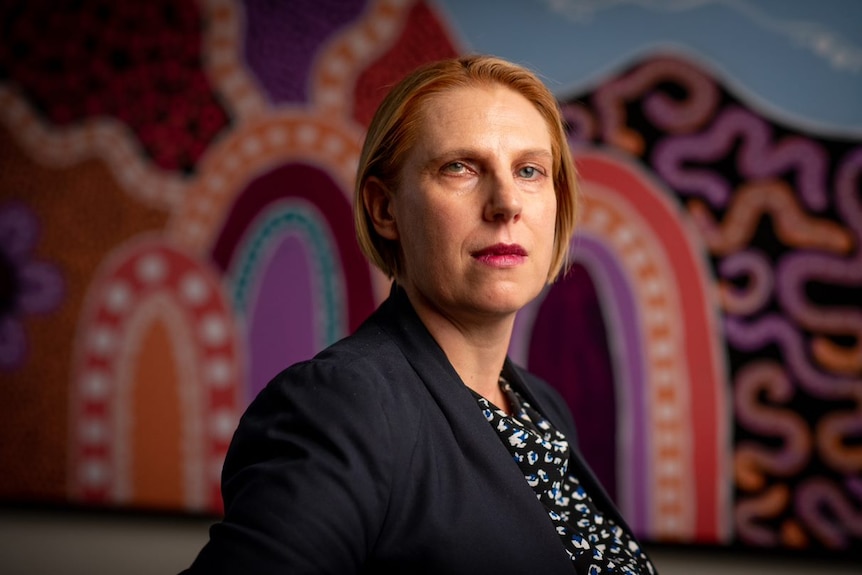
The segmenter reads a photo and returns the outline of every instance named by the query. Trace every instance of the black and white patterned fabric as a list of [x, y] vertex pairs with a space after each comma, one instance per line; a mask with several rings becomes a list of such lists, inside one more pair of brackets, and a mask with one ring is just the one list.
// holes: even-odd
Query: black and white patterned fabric
[[482, 396], [475, 394], [483, 413], [522, 470], [526, 479], [547, 511], [573, 564], [576, 573], [584, 575], [615, 574], [650, 575], [655, 573], [655, 569], [636, 541], [622, 528], [600, 511], [575, 476], [568, 472], [569, 445], [564, 435], [556, 429], [513, 389], [505, 380], [501, 378], [500, 385], [512, 409], [512, 417], [494, 406]]

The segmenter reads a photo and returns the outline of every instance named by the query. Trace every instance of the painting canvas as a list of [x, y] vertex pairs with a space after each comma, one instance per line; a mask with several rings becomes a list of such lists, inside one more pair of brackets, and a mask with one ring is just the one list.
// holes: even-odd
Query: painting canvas
[[243, 408], [278, 371], [352, 332], [388, 293], [389, 281], [364, 260], [353, 237], [353, 179], [365, 128], [388, 87], [422, 62], [472, 52], [494, 53], [537, 70], [559, 98], [581, 183], [582, 211], [568, 274], [546, 290], [518, 316], [509, 356], [550, 382], [566, 399], [579, 429], [580, 448], [636, 532], [646, 541], [862, 554], [862, 5], [854, 2], [509, 0], [505, 2], [405, 0], [14, 1], [0, 3], [0, 370], [0, 501], [219, 515], [221, 462]]

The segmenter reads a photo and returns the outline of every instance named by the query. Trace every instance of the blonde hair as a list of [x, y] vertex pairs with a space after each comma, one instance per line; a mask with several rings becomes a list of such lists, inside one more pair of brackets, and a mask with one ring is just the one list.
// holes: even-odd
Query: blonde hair
[[578, 216], [578, 189], [577, 176], [567, 141], [562, 116], [555, 98], [545, 85], [528, 69], [493, 56], [476, 55], [438, 61], [417, 69], [394, 86], [377, 109], [369, 127], [360, 157], [354, 193], [354, 219], [359, 246], [368, 259], [389, 277], [396, 276], [401, 268], [398, 243], [378, 235], [363, 202], [363, 190], [369, 178], [376, 177], [390, 190], [397, 189], [401, 168], [418, 137], [423, 105], [433, 96], [453, 89], [486, 85], [502, 85], [520, 94], [533, 104], [544, 118], [551, 136], [554, 187], [557, 199], [554, 249], [547, 281], [553, 282], [567, 263], [569, 246]]

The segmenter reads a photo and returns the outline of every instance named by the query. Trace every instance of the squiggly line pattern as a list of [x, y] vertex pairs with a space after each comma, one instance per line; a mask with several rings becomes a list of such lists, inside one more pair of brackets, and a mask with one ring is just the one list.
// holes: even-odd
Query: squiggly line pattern
[[[858, 546], [862, 540], [862, 369], [862, 147], [861, 142], [829, 140], [786, 126], [773, 126], [686, 61], [670, 58], [639, 65], [595, 91], [591, 107], [573, 101], [564, 107], [574, 145], [606, 144], [648, 161], [685, 208], [711, 256], [724, 317], [724, 337], [729, 349], [738, 440], [734, 455], [736, 538], [751, 545], [839, 548]], [[691, 114], [677, 121], [672, 116], [685, 110]]]
[[734, 253], [750, 243], [759, 220], [766, 215], [772, 216], [776, 235], [787, 245], [799, 248], [808, 248], [839, 253], [847, 253], [853, 245], [853, 237], [842, 226], [830, 220], [808, 217], [801, 208], [790, 186], [785, 181], [769, 180], [759, 180], [742, 185], [735, 193], [733, 201], [719, 226], [704, 203], [693, 199], [687, 207], [697, 223], [712, 253], [722, 255]]
[[[857, 496], [854, 502], [838, 489], [836, 485], [821, 478], [813, 478], [802, 485], [798, 491], [795, 502], [801, 516], [806, 519], [814, 534], [826, 547], [837, 548], [848, 547], [851, 537], [862, 538], [862, 498]], [[833, 514], [841, 520], [837, 522], [831, 518]]]
[[719, 267], [720, 275], [724, 278], [745, 277], [746, 287], [737, 287], [731, 282], [724, 280], [720, 282], [719, 287], [723, 308], [729, 313], [735, 315], [747, 315], [753, 313], [767, 303], [773, 289], [774, 278], [770, 264], [766, 256], [762, 252], [755, 250], [745, 250], [730, 255], [723, 260]]
[[849, 378], [822, 373], [808, 360], [802, 336], [786, 317], [776, 314], [768, 314], [761, 318], [747, 322], [739, 318], [726, 317], [725, 332], [729, 341], [740, 350], [756, 352], [771, 344], [777, 345], [781, 350], [783, 359], [793, 371], [798, 381], [807, 392], [816, 397], [829, 400], [839, 400], [854, 396], [854, 392], [862, 383], [857, 379]]
[[855, 345], [847, 347], [836, 345], [824, 336], [818, 335], [812, 346], [815, 357], [825, 368], [847, 374], [862, 373], [862, 312], [858, 309], [827, 309], [809, 304], [805, 296], [805, 285], [812, 281], [826, 282], [844, 286], [859, 286], [862, 282], [862, 206], [858, 192], [862, 174], [862, 149], [857, 149], [847, 157], [836, 178], [836, 200], [837, 210], [852, 231], [856, 252], [854, 256], [846, 259], [815, 253], [792, 253], [785, 257], [778, 267], [778, 296], [788, 314], [804, 327], [817, 333], [851, 335], [855, 340]]
[[827, 207], [826, 182], [827, 157], [824, 150], [812, 142], [801, 137], [788, 137], [777, 143], [770, 142], [771, 131], [767, 123], [749, 112], [736, 107], [730, 107], [720, 113], [708, 131], [702, 134], [666, 139], [657, 144], [652, 161], [659, 174], [680, 193], [702, 197], [714, 207], [725, 207], [732, 195], [731, 187], [723, 176], [709, 167], [687, 168], [691, 164], [707, 164], [732, 153], [737, 139], [740, 150], [734, 159], [741, 175], [748, 179], [778, 177], [790, 172], [796, 172], [797, 188], [802, 201], [810, 210], [821, 211]]
[[745, 490], [758, 490], [763, 488], [766, 479], [762, 471], [768, 471], [775, 476], [788, 477], [800, 472], [808, 461], [812, 445], [812, 438], [806, 421], [799, 415], [788, 410], [759, 404], [757, 396], [763, 392], [772, 403], [786, 403], [794, 396], [795, 390], [784, 369], [776, 363], [763, 361], [750, 364], [738, 375], [735, 388], [737, 419], [749, 429], [769, 437], [778, 436], [783, 440], [783, 447], [773, 452], [764, 451], [758, 444], [743, 442], [738, 445], [735, 456], [735, 469], [738, 485]]
[[[713, 83], [698, 71], [690, 67], [680, 67], [673, 59], [658, 59], [646, 64], [630, 75], [611, 82], [598, 90], [595, 96], [595, 105], [603, 120], [601, 130], [605, 140], [636, 155], [642, 155], [645, 146], [642, 136], [636, 131], [626, 126], [626, 105], [637, 96], [647, 94], [643, 107], [646, 114], [659, 127], [673, 133], [682, 133], [692, 131], [708, 120], [717, 102], [717, 91]], [[663, 82], [672, 82], [686, 89], [688, 97], [682, 101], [653, 89]]]

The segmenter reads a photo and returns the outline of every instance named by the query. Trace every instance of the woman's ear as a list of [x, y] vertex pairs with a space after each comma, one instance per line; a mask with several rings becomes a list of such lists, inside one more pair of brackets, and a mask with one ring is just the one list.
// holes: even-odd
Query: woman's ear
[[394, 213], [393, 196], [388, 188], [382, 181], [375, 177], [370, 177], [365, 182], [362, 190], [364, 207], [373, 224], [376, 231], [381, 237], [390, 240], [397, 240], [399, 236]]

